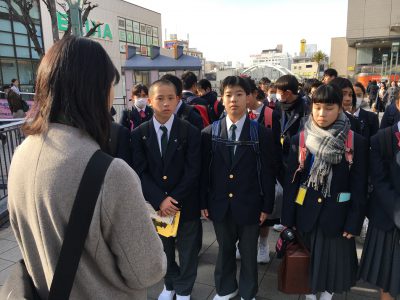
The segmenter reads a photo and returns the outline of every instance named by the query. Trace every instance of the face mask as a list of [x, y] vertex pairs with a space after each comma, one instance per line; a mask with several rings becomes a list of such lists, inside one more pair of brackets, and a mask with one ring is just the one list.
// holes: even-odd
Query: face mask
[[361, 97], [357, 97], [356, 107], [357, 109], [360, 108], [361, 105], [363, 101], [363, 98]]
[[270, 100], [273, 101], [277, 100], [277, 94], [270, 94], [269, 97]]
[[135, 104], [138, 108], [143, 109], [145, 108], [148, 102], [148, 98], [138, 98], [135, 100]]

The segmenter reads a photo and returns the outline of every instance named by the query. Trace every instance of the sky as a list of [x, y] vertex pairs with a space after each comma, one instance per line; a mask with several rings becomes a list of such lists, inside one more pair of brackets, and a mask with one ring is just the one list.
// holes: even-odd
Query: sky
[[203, 52], [205, 58], [210, 61], [230, 61], [234, 64], [239, 61], [246, 64], [250, 61], [250, 55], [259, 54], [262, 50], [275, 48], [277, 44], [283, 44], [283, 51], [288, 52], [292, 55], [299, 52], [300, 40], [304, 38], [308, 44], [317, 44], [318, 49], [329, 55], [332, 37], [342, 37], [346, 35], [347, 17], [347, 0], [127, 0], [132, 3], [161, 13], [163, 40], [165, 40], [165, 30], [167, 30], [167, 37], [174, 33], [178, 34], [178, 39], [186, 39], [189, 33], [189, 46]]

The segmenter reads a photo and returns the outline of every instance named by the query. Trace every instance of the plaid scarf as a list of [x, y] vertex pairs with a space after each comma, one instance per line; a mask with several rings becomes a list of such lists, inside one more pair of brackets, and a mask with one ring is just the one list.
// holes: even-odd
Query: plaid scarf
[[330, 196], [330, 189], [332, 177], [332, 165], [339, 164], [343, 158], [345, 151], [345, 143], [350, 126], [349, 120], [343, 111], [334, 123], [327, 129], [320, 128], [313, 120], [311, 115], [305, 125], [305, 141], [306, 147], [314, 156], [314, 162], [311, 168], [309, 177], [307, 181], [307, 186], [321, 192], [324, 197]]

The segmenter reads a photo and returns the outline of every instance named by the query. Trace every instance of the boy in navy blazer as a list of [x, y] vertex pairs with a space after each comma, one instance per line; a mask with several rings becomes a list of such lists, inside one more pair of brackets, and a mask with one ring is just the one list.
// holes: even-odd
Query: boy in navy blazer
[[[185, 121], [181, 120], [174, 115], [174, 111], [179, 100], [177, 96], [175, 86], [168, 80], [158, 80], [150, 87], [149, 100], [154, 110], [154, 117], [133, 130], [131, 139], [133, 167], [140, 177], [142, 184], [143, 193], [145, 198], [161, 216], [168, 216], [175, 215], [180, 209], [181, 213], [180, 221], [176, 238], [169, 238], [161, 237], [167, 257], [167, 270], [164, 289], [158, 299], [163, 300], [172, 300], [176, 292], [178, 300], [189, 300], [197, 274], [198, 254], [201, 247], [201, 232], [200, 211], [198, 193], [201, 161], [200, 148], [200, 131]], [[175, 246], [179, 254], [179, 267], [175, 260]]]
[[[273, 210], [275, 181], [272, 158], [273, 140], [271, 130], [261, 126], [247, 117], [246, 101], [251, 89], [242, 77], [234, 76], [228, 76], [222, 83], [223, 102], [228, 116], [202, 130], [202, 172], [201, 203], [203, 216], [212, 219], [219, 247], [219, 251], [215, 271], [215, 282], [217, 294], [213, 300], [227, 300], [233, 298], [239, 293], [242, 298], [246, 300], [254, 299], [258, 289], [257, 254], [259, 227]], [[239, 284], [239, 291], [236, 279], [236, 244], [237, 240], [242, 262]], [[258, 139], [258, 147], [254, 147], [253, 142]], [[255, 130], [258, 138], [254, 138]]]

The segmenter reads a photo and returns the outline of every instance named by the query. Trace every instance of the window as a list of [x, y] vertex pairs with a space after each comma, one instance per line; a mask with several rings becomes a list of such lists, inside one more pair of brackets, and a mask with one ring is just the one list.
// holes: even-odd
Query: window
[[22, 23], [14, 21], [13, 24], [14, 28], [14, 32], [17, 33], [27, 34], [26, 28], [25, 27]]
[[15, 60], [3, 59], [2, 58], [0, 62], [2, 75], [3, 81], [3, 83], [11, 83], [11, 80], [14, 78], [18, 78], [17, 73], [17, 65]]
[[25, 47], [16, 47], [16, 51], [17, 57], [26, 58], [30, 58], [30, 53], [29, 48]]
[[14, 54], [14, 50], [13, 46], [2, 46], [4, 45], [0, 46], [0, 56], [14, 57], [15, 56]]
[[15, 45], [20, 46], [29, 46], [28, 37], [29, 36], [25, 35], [15, 34]]
[[18, 63], [18, 70], [20, 83], [24, 85], [32, 85], [34, 82], [34, 74], [32, 70], [32, 65], [31, 61], [25, 60], [19, 60]]
[[309, 64], [305, 66], [307, 67], [305, 68], [312, 68], [313, 66]]
[[10, 33], [0, 32], [0, 44], [14, 45], [13, 44], [12, 34]]
[[11, 22], [8, 20], [0, 19], [0, 27], [2, 31], [6, 31], [11, 32]]

